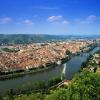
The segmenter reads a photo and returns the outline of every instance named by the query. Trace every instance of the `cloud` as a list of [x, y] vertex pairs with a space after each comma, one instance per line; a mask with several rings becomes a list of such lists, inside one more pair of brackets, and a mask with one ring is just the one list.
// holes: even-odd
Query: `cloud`
[[99, 18], [97, 16], [93, 15], [89, 15], [86, 19], [82, 20], [80, 20], [80, 23], [85, 24], [89, 24], [94, 22]]
[[58, 22], [62, 20], [63, 16], [50, 16], [48, 19], [49, 22]]
[[95, 21], [97, 18], [97, 16], [93, 15], [91, 15], [87, 17], [87, 20], [91, 21]]
[[18, 19], [16, 23], [18, 24], [27, 25], [33, 25], [34, 24], [33, 21], [29, 20], [31, 19], [25, 19], [21, 18], [19, 19]]
[[33, 25], [34, 24], [31, 20], [27, 19], [23, 21], [23, 23], [29, 25]]
[[4, 18], [0, 18], [0, 24], [7, 24], [12, 22], [12, 19], [9, 17], [2, 17]]
[[58, 7], [54, 7], [42, 6], [35, 6], [31, 8], [33, 8], [33, 9], [46, 10], [58, 10], [59, 8]]
[[61, 22], [63, 23], [61, 24], [68, 24], [70, 22], [66, 20], [65, 20]]
[[58, 15], [60, 16], [52, 16], [48, 17], [48, 19], [47, 20], [52, 23], [56, 23], [59, 24], [57, 23], [62, 24], [68, 24], [70, 22], [66, 20], [62, 17], [64, 16]]

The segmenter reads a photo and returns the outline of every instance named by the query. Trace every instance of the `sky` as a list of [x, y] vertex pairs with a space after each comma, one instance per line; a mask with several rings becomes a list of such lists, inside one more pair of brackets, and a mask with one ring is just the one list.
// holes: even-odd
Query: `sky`
[[62, 35], [100, 35], [100, 0], [0, 0], [0, 34], [43, 34]]

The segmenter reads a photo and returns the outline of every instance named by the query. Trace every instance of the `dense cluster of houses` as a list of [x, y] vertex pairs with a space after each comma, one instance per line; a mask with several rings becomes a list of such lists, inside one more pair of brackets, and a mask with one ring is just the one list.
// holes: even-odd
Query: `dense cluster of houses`
[[[0, 51], [0, 71], [12, 71], [22, 69], [36, 68], [41, 66], [41, 65], [45, 66], [47, 62], [51, 63], [60, 61], [60, 59], [61, 59], [68, 56], [67, 54], [66, 56], [66, 50], [68, 50], [72, 53], [73, 53], [77, 52], [81, 50], [81, 48], [86, 47], [93, 42], [89, 41], [86, 41], [86, 40], [84, 41], [74, 41], [60, 42], [44, 43], [37, 43], [25, 45], [18, 45], [6, 46], [7, 49], [8, 48], [17, 48], [20, 50], [17, 52], [5, 52], [1, 50]], [[1, 46], [0, 49], [5, 47], [5, 46]]]

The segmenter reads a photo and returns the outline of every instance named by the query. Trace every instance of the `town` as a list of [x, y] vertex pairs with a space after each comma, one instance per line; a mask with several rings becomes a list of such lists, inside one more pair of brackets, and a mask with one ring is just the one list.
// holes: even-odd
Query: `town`
[[61, 59], [66, 58], [70, 57], [69, 56], [68, 50], [71, 54], [77, 54], [77, 53], [90, 50], [91, 47], [90, 46], [96, 43], [94, 42], [96, 41], [90, 40], [69, 40], [67, 41], [50, 42], [48, 43], [35, 43], [23, 45], [22, 44], [18, 45], [13, 44], [15, 45], [4, 46], [0, 46], [0, 72], [7, 72], [19, 70], [28, 70], [34, 68], [44, 67], [47, 65], [45, 64], [51, 63], [55, 63], [59, 64], [61, 63]]

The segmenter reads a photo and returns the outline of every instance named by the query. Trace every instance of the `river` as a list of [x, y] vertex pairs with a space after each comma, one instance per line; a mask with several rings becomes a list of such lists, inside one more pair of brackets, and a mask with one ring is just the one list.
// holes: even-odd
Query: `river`
[[82, 63], [85, 61], [86, 61], [87, 57], [91, 54], [95, 53], [96, 51], [100, 50], [100, 47], [95, 47], [97, 48], [94, 48], [91, 52], [82, 54], [82, 55], [75, 56], [70, 60], [66, 63], [62, 65], [60, 65], [56, 67], [40, 72], [34, 73], [30, 75], [25, 75], [25, 76], [13, 79], [6, 80], [0, 81], [0, 95], [2, 95], [6, 93], [6, 91], [12, 88], [13, 89], [15, 89], [21, 86], [24, 86], [25, 84], [34, 83], [38, 81], [44, 81], [46, 82], [54, 77], [59, 76], [60, 76], [65, 65], [66, 65], [65, 78], [69, 80], [69, 79], [73, 79], [72, 78], [76, 72], [78, 72], [80, 68]]

